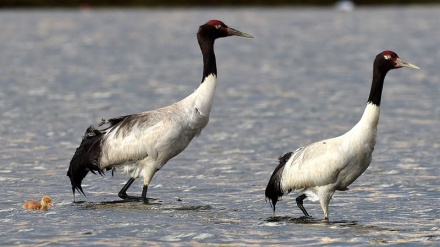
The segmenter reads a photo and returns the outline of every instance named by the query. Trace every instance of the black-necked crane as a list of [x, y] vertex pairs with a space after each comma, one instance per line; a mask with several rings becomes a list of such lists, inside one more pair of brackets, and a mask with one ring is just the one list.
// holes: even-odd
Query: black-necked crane
[[370, 92], [364, 112], [359, 122], [350, 130], [341, 136], [316, 142], [299, 148], [293, 152], [288, 152], [279, 158], [279, 163], [270, 178], [264, 194], [269, 200], [274, 211], [276, 204], [280, 197], [293, 191], [301, 194], [296, 199], [296, 203], [306, 217], [310, 217], [303, 205], [303, 200], [308, 197], [314, 200], [319, 200], [325, 219], [328, 219], [328, 205], [335, 191], [344, 191], [367, 169], [372, 159], [372, 154], [376, 141], [376, 136], [382, 92], [385, 76], [389, 70], [405, 67], [415, 69], [420, 68], [403, 60], [393, 51], [383, 51], [376, 56], [373, 66], [373, 78]]
[[[77, 191], [84, 194], [81, 184], [88, 172], [103, 174], [107, 170], [111, 170], [121, 166], [125, 172], [130, 173], [131, 177], [117, 195], [123, 199], [141, 199], [148, 203], [147, 190], [154, 175], [172, 158], [179, 154], [186, 148], [193, 138], [199, 135], [208, 122], [217, 83], [217, 73], [216, 60], [214, 52], [214, 41], [218, 38], [233, 36], [252, 38], [250, 34], [244, 33], [229, 27], [219, 20], [211, 20], [199, 27], [197, 38], [203, 57], [203, 75], [201, 83], [194, 92], [179, 102], [159, 109], [123, 116], [102, 121], [97, 129], [91, 126], [87, 129], [80, 145], [73, 156], [67, 174], [70, 178], [73, 194]], [[143, 176], [143, 188], [141, 197], [130, 196], [125, 192], [139, 176]]]

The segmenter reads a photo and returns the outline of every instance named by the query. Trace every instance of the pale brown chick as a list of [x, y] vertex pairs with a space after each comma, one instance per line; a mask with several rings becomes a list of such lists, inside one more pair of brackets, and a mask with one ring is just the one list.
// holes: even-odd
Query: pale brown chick
[[49, 206], [53, 206], [53, 204], [51, 198], [48, 196], [43, 196], [40, 203], [36, 201], [26, 201], [23, 205], [23, 209], [28, 210], [48, 210]]

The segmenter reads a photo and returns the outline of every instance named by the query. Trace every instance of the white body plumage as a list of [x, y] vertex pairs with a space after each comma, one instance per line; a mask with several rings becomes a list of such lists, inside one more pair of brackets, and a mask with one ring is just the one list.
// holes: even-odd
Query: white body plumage
[[154, 173], [160, 169], [172, 158], [184, 150], [189, 144], [194, 137], [199, 135], [208, 122], [217, 83], [216, 76], [212, 74], [205, 79], [205, 80], [194, 92], [184, 99], [169, 106], [137, 114], [137, 117], [132, 119], [130, 124], [122, 125], [118, 125], [108, 130], [103, 139], [102, 150], [102, 156], [99, 163], [101, 169], [111, 166], [120, 165], [124, 165], [124, 172], [131, 172], [131, 177], [136, 178], [143, 175], [144, 179], [144, 185], [148, 185]]

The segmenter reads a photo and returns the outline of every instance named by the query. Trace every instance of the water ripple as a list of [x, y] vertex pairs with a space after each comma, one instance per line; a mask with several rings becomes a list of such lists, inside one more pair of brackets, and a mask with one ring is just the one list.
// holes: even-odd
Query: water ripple
[[[3, 229], [0, 233], [0, 246], [67, 246], [72, 245], [117, 246], [165, 245], [180, 246], [348, 246], [409, 244], [435, 246], [439, 241], [440, 165], [438, 127], [440, 116], [438, 63], [440, 36], [437, 31], [440, 23], [438, 6], [416, 7], [356, 8], [353, 12], [341, 13], [333, 9], [281, 8], [112, 10], [88, 11], [70, 10], [0, 11], [0, 28], [0, 128], [1, 186], [0, 219]], [[148, 192], [153, 199], [147, 204], [137, 201], [121, 201], [116, 194], [127, 181], [125, 174], [98, 176], [90, 174], [82, 181], [87, 197], [76, 194], [75, 204], [66, 172], [70, 160], [86, 128], [102, 119], [162, 107], [185, 97], [199, 85], [201, 76], [200, 52], [195, 37], [197, 26], [215, 15], [232, 26], [253, 34], [255, 39], [228, 38], [216, 42], [219, 81], [209, 124], [184, 152], [170, 161], [154, 178]], [[275, 215], [264, 197], [264, 190], [271, 173], [277, 165], [277, 157], [312, 141], [337, 135], [346, 132], [361, 117], [371, 80], [371, 63], [378, 49], [391, 49], [423, 69], [415, 72], [407, 70], [391, 71], [386, 80], [377, 141], [371, 166], [346, 192], [336, 192], [330, 205], [330, 221], [324, 221], [319, 203], [305, 200], [305, 206], [313, 218], [305, 218], [296, 205], [295, 195], [287, 195], [278, 203]], [[38, 200], [47, 193], [56, 204], [47, 211], [24, 211], [21, 207], [25, 200]], [[129, 194], [141, 195], [142, 182], [137, 180], [130, 189]]]

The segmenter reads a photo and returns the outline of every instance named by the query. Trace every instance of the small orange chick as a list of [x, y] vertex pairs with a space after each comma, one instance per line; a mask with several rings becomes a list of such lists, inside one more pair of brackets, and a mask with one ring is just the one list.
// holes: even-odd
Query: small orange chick
[[51, 198], [48, 196], [43, 196], [40, 203], [36, 201], [26, 201], [23, 205], [23, 209], [28, 210], [48, 210], [49, 206], [53, 206], [53, 204]]

